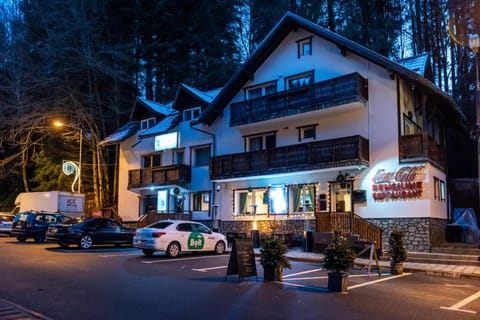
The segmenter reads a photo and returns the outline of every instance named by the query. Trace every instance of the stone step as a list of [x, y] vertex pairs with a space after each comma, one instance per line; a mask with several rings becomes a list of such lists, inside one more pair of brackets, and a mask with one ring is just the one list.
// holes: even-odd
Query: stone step
[[407, 262], [422, 263], [438, 264], [455, 265], [459, 265], [480, 266], [480, 255], [451, 254], [437, 253], [410, 252], [409, 252], [407, 254]]
[[453, 243], [445, 243], [445, 244], [434, 246], [431, 248], [431, 252], [434, 253], [454, 254], [469, 255], [475, 255], [480, 256], [480, 249], [479, 245], [475, 244]]

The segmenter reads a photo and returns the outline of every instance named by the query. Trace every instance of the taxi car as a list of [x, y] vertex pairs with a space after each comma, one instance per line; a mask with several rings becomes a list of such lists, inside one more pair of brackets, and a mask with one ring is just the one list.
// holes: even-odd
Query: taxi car
[[11, 234], [13, 222], [15, 216], [11, 214], [7, 213], [0, 213], [0, 234], [6, 234], [10, 236]]
[[190, 252], [209, 251], [218, 254], [224, 254], [227, 242], [226, 237], [222, 234], [214, 232], [206, 226], [198, 222], [183, 220], [161, 220], [145, 227], [137, 229], [136, 233], [133, 239], [133, 246], [143, 251], [144, 255], [151, 256], [156, 251], [165, 251], [169, 257], [177, 257], [182, 252]]

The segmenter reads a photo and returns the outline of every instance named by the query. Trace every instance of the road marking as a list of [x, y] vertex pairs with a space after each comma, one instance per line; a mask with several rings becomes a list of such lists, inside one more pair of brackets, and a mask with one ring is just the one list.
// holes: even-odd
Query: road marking
[[218, 267], [202, 268], [198, 269], [196, 268], [192, 269], [192, 271], [205, 272], [210, 271], [208, 270], [212, 270], [226, 268], [229, 266], [218, 266]]
[[149, 264], [166, 262], [170, 262], [192, 260], [202, 259], [209, 258], [218, 258], [222, 257], [222, 255], [219, 255], [215, 256], [207, 256], [199, 257], [181, 258], [171, 258], [159, 260], [144, 260], [139, 263]]
[[284, 275], [283, 278], [287, 278], [292, 277], [298, 275], [300, 275], [310, 273], [316, 272], [324, 270], [323, 268], [318, 268], [320, 269], [314, 269], [301, 272], [289, 274], [288, 275]]
[[98, 255], [98, 257], [107, 258], [112, 257], [123, 256], [140, 255], [140, 253], [138, 252], [134, 253], [128, 253], [120, 254], [122, 253], [118, 254], [108, 254]]
[[304, 288], [316, 290], [321, 291], [328, 291], [328, 289], [326, 288], [303, 285], [292, 283], [276, 281], [274, 282], [276, 283], [289, 286]]
[[386, 278], [379, 279], [363, 283], [351, 286], [348, 287], [348, 290], [357, 288], [374, 284], [381, 282], [387, 281], [406, 276], [411, 275], [411, 273], [404, 273], [401, 275], [397, 275]]
[[480, 291], [478, 291], [478, 292], [468, 297], [453, 305], [449, 307], [441, 307], [439, 308], [453, 311], [458, 311], [468, 313], [476, 314], [478, 312], [474, 311], [465, 309], [461, 309], [461, 307], [462, 307], [479, 298], [480, 298]]

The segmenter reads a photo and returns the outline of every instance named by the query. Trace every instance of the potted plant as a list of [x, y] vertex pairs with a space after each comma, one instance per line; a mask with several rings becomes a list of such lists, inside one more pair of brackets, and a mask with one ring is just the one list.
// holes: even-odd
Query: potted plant
[[334, 230], [332, 238], [325, 251], [324, 268], [329, 270], [328, 277], [328, 290], [338, 292], [347, 292], [348, 285], [347, 284], [348, 270], [353, 267], [354, 263], [355, 255], [354, 251], [351, 249], [347, 240], [340, 230]]
[[264, 269], [264, 281], [282, 281], [283, 271], [284, 268], [288, 268], [291, 269], [291, 265], [287, 256], [286, 255], [288, 249], [284, 242], [280, 239], [276, 238], [272, 238], [266, 240], [260, 250], [260, 262]]
[[394, 227], [391, 232], [389, 238], [389, 244], [390, 248], [389, 252], [390, 258], [390, 265], [391, 273], [396, 275], [403, 274], [403, 262], [405, 262], [407, 257], [406, 247], [404, 241], [404, 232], [396, 227]]

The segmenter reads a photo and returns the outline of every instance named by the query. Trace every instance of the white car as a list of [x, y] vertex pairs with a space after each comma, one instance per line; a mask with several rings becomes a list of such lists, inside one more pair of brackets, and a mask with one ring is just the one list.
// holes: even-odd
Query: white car
[[219, 254], [224, 254], [227, 242], [226, 237], [222, 234], [214, 232], [203, 224], [197, 222], [184, 220], [162, 220], [149, 225], [143, 228], [138, 228], [133, 239], [133, 246], [142, 250], [146, 256], [150, 256], [156, 251], [165, 251], [168, 256], [173, 257], [177, 257], [182, 251], [189, 252], [210, 251]]

